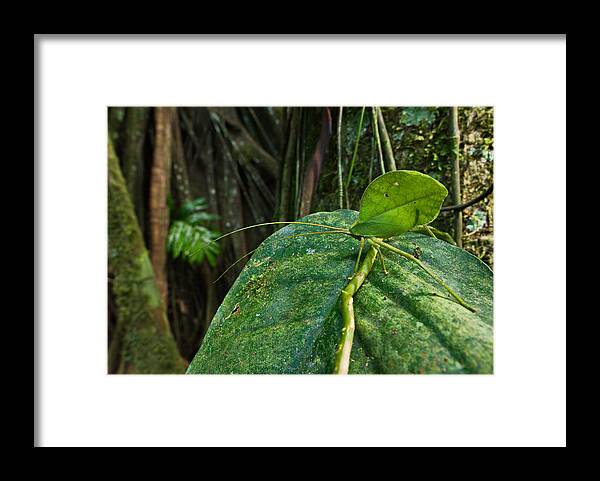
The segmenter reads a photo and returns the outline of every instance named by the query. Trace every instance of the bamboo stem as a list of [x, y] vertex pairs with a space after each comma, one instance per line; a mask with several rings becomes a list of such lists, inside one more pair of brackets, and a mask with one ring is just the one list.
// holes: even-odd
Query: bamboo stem
[[341, 291], [341, 309], [344, 326], [342, 330], [342, 336], [337, 348], [334, 367], [334, 374], [348, 374], [350, 362], [350, 356], [353, 342], [355, 327], [355, 321], [353, 305], [353, 296], [360, 288], [373, 266], [377, 255], [377, 250], [372, 246], [367, 252], [364, 259], [357, 272], [355, 272], [350, 281]]
[[388, 171], [393, 171], [397, 169], [393, 152], [391, 141], [386, 128], [381, 108], [377, 106], [378, 128], [381, 132], [382, 142], [387, 163], [388, 167]]
[[378, 149], [379, 157], [380, 162], [381, 174], [385, 174], [386, 171], [384, 161], [381, 142], [379, 133], [378, 120], [377, 111], [377, 107], [372, 107], [373, 129]]
[[338, 188], [339, 208], [343, 210], [344, 188], [343, 180], [342, 157], [342, 125], [343, 107], [340, 107], [339, 112], [337, 132], [338, 142]]
[[[458, 205], [462, 203], [461, 186], [460, 157], [459, 151], [460, 137], [458, 122], [458, 107], [450, 107], [449, 112], [449, 134], [451, 141], [451, 157], [452, 167], [451, 171], [452, 191], [452, 198], [453, 204]], [[463, 221], [462, 210], [454, 210], [454, 226], [455, 240], [458, 247], [462, 247]]]

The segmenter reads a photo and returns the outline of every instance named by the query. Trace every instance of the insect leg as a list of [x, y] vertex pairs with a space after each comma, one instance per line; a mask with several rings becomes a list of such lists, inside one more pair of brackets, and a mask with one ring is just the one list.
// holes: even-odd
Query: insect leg
[[424, 225], [425, 229], [430, 236], [436, 239], [437, 239], [436, 235], [433, 232], [428, 225]]
[[383, 271], [387, 275], [388, 273], [387, 268], [386, 270], [384, 259], [380, 249], [379, 246], [376, 246], [375, 248], [380, 259]]
[[364, 237], [361, 237], [360, 240], [360, 245], [359, 250], [354, 269], [354, 273], [356, 273], [358, 270], [361, 257], [365, 242], [365, 241]]
[[414, 256], [380, 240], [381, 239], [369, 239], [370, 243], [379, 247], [383, 247], [391, 251], [400, 255], [405, 258], [414, 262], [438, 283], [462, 306], [472, 312], [476, 312], [476, 309], [470, 306], [443, 281], [436, 273]]

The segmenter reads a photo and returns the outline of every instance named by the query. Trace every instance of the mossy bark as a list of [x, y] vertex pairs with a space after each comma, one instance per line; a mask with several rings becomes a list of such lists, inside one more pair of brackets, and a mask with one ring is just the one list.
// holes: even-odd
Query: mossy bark
[[113, 288], [117, 309], [117, 328], [109, 358], [109, 372], [142, 374], [181, 373], [185, 371], [185, 363], [180, 356], [170, 330], [164, 306], [155, 279], [153, 270], [134, 211], [124, 178], [119, 167], [119, 163], [109, 138], [108, 151], [108, 257], [109, 268], [114, 277]]
[[108, 107], [107, 111], [108, 121], [108, 133], [114, 145], [120, 141], [120, 133], [124, 118], [125, 114], [125, 108], [121, 107]]

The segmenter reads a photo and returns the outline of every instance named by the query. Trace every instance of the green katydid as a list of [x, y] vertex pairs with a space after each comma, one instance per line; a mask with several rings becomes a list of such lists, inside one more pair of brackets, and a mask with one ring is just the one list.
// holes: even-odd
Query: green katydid
[[[429, 235], [436, 237], [428, 225], [438, 216], [443, 202], [448, 194], [447, 190], [441, 183], [429, 176], [415, 171], [399, 170], [386, 173], [373, 180], [367, 187], [361, 199], [358, 218], [349, 229], [315, 223], [296, 221], [280, 221], [257, 224], [238, 229], [219, 237], [215, 241], [244, 230], [265, 225], [282, 224], [297, 224], [318, 227], [326, 230], [297, 234], [291, 237], [311, 235], [340, 234], [351, 236], [359, 241], [360, 245], [353, 274], [341, 293], [341, 306], [344, 325], [336, 354], [334, 373], [347, 374], [349, 365], [354, 333], [353, 297], [360, 287], [379, 256], [383, 270], [387, 273], [382, 253], [382, 248], [395, 253], [415, 263], [445, 289], [457, 303], [472, 312], [476, 312], [434, 272], [418, 258], [384, 241], [416, 228], [424, 228]], [[362, 259], [364, 246], [368, 243], [370, 248]], [[251, 251], [234, 263], [231, 267], [254, 251]]]

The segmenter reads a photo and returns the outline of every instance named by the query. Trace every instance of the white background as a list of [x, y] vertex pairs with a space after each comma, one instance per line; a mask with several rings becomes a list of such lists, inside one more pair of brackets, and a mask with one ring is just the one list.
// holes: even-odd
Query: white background
[[[37, 149], [39, 225], [36, 235], [40, 242], [37, 335], [38, 418], [37, 443], [44, 446], [205, 446], [297, 445], [434, 446], [553, 446], [566, 444], [566, 186], [566, 39], [416, 39], [320, 40], [180, 39], [96, 39], [37, 37], [38, 116]], [[190, 106], [223, 105], [389, 105], [491, 105], [495, 107], [495, 372], [494, 376], [106, 376], [107, 262], [106, 105], [169, 105]]]

